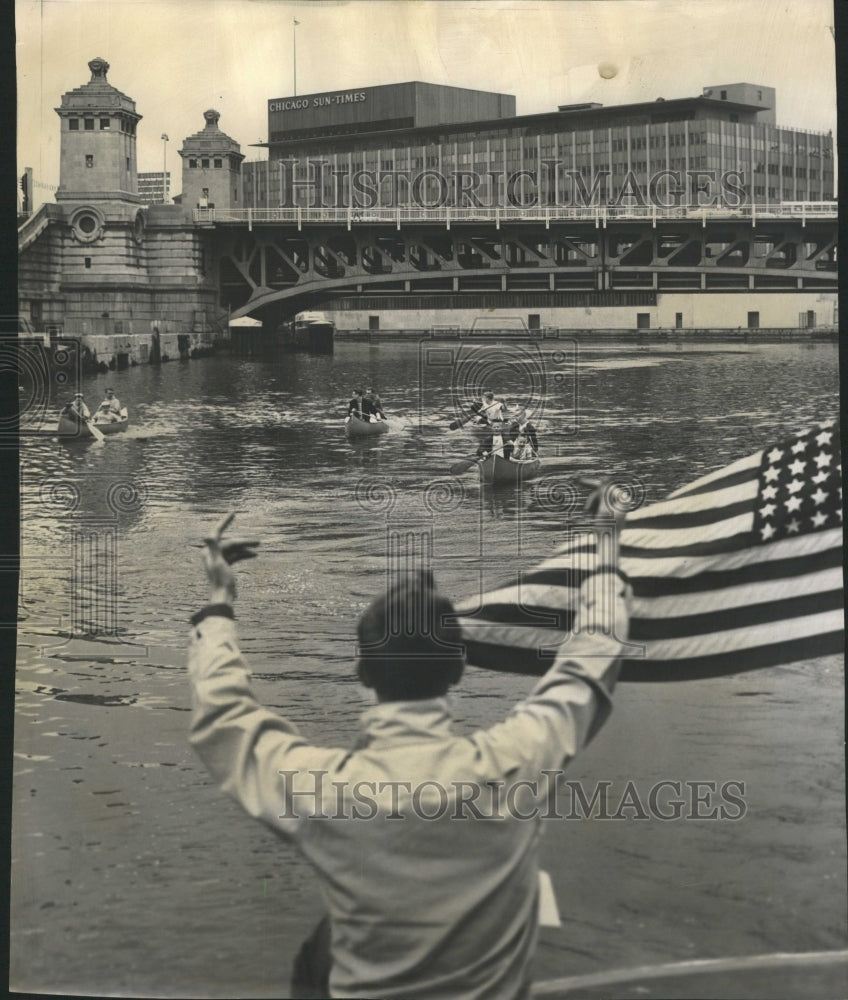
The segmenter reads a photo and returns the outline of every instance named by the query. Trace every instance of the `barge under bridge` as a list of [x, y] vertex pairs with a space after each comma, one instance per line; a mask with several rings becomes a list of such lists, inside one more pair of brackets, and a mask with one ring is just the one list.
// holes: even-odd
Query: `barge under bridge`
[[766, 209], [753, 204], [740, 209], [679, 207], [491, 209], [421, 209], [400, 207], [364, 210], [285, 208], [226, 210], [196, 209], [193, 225], [210, 231], [207, 244], [216, 266], [221, 308], [229, 309], [233, 318], [252, 313], [267, 317], [288, 315], [335, 297], [363, 294], [558, 292], [580, 291], [729, 292], [837, 291], [837, 204], [829, 203], [784, 203]]

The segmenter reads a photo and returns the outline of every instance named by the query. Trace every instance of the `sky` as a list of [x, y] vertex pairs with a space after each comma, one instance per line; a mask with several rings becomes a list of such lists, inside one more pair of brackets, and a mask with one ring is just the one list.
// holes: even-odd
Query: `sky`
[[[296, 30], [297, 95], [414, 80], [515, 94], [518, 115], [553, 110], [560, 104], [600, 100], [604, 105], [699, 95], [705, 86], [745, 81], [777, 88], [777, 124], [827, 131], [836, 129], [835, 55], [832, 0], [389, 0], [20, 0], [16, 5], [18, 89], [18, 173], [32, 166], [36, 185], [34, 202], [51, 201], [59, 178], [59, 119], [55, 112], [64, 93], [89, 81], [88, 61], [99, 56], [110, 62], [109, 82], [133, 99], [142, 118], [138, 128], [138, 170], [162, 171], [164, 156], [171, 174], [181, 169], [177, 152], [184, 138], [204, 128], [203, 111], [218, 109], [221, 129], [240, 143], [249, 160], [267, 155], [249, 144], [267, 140], [267, 100], [294, 93], [293, 34]], [[173, 194], [182, 188], [178, 177], [171, 184]]]

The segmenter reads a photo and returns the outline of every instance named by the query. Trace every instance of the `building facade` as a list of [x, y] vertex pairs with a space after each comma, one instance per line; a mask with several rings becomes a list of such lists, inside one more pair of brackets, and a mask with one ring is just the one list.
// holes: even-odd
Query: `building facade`
[[170, 200], [171, 178], [170, 172], [140, 172], [137, 179], [138, 185], [138, 193], [145, 204], [168, 204]]
[[245, 164], [242, 204], [246, 207], [389, 207], [396, 205], [477, 207], [559, 205], [737, 205], [831, 200], [834, 192], [833, 135], [777, 125], [775, 88], [745, 83], [709, 86], [699, 96], [606, 107], [598, 104], [562, 105], [554, 112], [515, 117], [515, 100], [507, 95], [410, 83], [268, 101], [268, 160]]

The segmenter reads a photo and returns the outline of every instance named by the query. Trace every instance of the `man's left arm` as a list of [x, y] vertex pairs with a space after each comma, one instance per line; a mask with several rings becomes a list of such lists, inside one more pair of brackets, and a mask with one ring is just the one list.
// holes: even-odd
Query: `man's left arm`
[[589, 743], [611, 714], [613, 691], [620, 671], [621, 638], [627, 635], [627, 585], [618, 573], [610, 569], [593, 574], [582, 585], [574, 624], [553, 665], [537, 683], [527, 698], [517, 704], [505, 721], [473, 737], [500, 762], [504, 770], [532, 779], [542, 770], [561, 768]]

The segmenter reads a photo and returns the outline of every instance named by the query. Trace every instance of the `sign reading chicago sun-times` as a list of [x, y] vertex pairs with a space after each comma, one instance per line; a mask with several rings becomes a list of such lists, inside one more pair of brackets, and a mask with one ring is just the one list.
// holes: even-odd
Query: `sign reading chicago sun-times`
[[347, 91], [313, 96], [311, 95], [300, 98], [276, 99], [268, 102], [268, 112], [281, 112], [311, 108], [329, 107], [348, 104], [366, 102], [367, 96], [364, 91]]

